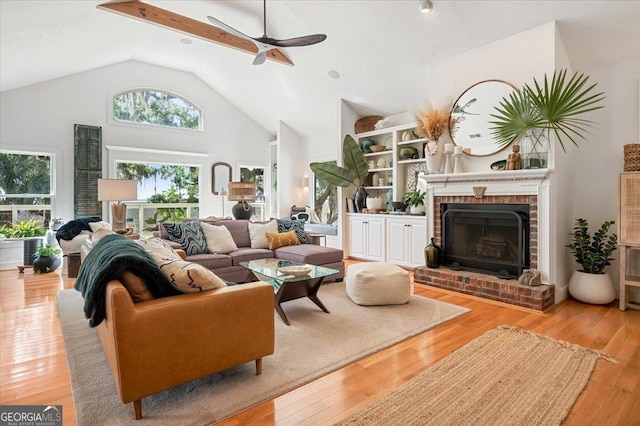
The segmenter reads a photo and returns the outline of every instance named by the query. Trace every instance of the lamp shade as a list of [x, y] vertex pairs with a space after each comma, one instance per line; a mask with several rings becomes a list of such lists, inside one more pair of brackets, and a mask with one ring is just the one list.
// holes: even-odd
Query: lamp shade
[[229, 182], [229, 191], [228, 200], [233, 201], [249, 201], [253, 202], [256, 198], [256, 186], [254, 182]]
[[137, 181], [133, 180], [115, 179], [98, 179], [98, 201], [133, 201], [137, 200]]

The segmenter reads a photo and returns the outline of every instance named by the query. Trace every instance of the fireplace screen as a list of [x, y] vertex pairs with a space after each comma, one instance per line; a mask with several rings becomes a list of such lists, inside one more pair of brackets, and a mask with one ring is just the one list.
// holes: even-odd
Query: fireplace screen
[[462, 269], [490, 273], [505, 278], [519, 277], [523, 269], [529, 269], [529, 205], [493, 204], [444, 204], [442, 213], [443, 263], [454, 269]]

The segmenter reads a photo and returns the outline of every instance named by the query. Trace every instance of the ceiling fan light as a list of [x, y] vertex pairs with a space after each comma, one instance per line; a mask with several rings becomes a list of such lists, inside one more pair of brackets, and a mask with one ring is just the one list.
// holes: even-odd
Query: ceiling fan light
[[419, 12], [423, 14], [428, 14], [432, 11], [433, 7], [433, 3], [429, 0], [420, 0], [418, 3], [417, 7]]

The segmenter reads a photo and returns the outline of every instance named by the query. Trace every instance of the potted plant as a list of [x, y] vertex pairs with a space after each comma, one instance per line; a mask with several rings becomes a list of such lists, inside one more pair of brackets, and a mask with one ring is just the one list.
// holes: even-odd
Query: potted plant
[[578, 218], [571, 234], [571, 243], [566, 246], [583, 268], [575, 271], [569, 283], [569, 293], [576, 299], [587, 303], [600, 304], [606, 304], [615, 300], [615, 290], [609, 276], [604, 270], [606, 266], [610, 265], [611, 255], [616, 249], [617, 237], [615, 233], [608, 235], [609, 229], [615, 222], [611, 221], [605, 221], [597, 232], [592, 237], [589, 232], [587, 219]]
[[566, 153], [565, 143], [569, 141], [577, 146], [576, 138], [586, 139], [584, 134], [588, 127], [592, 127], [592, 121], [580, 117], [583, 113], [603, 108], [604, 93], [593, 93], [596, 84], [587, 86], [587, 75], [576, 73], [567, 81], [566, 69], [554, 72], [550, 83], [545, 73], [543, 85], [534, 78], [533, 86], [526, 84], [521, 88], [510, 94], [508, 98], [503, 98], [499, 106], [495, 107], [496, 113], [490, 115], [496, 120], [490, 122], [493, 126], [492, 133], [498, 145], [504, 146], [514, 142], [521, 145], [521, 152], [524, 162], [524, 168], [546, 168], [549, 137], [553, 134]]
[[55, 271], [61, 265], [61, 249], [48, 244], [38, 248], [34, 254], [33, 269], [35, 273], [46, 273]]
[[368, 174], [369, 168], [365, 160], [363, 152], [355, 141], [350, 135], [346, 135], [343, 144], [343, 150], [344, 168], [328, 162], [315, 162], [310, 164], [311, 170], [320, 178], [325, 180], [331, 184], [342, 187], [347, 187], [354, 185], [357, 189], [354, 197], [357, 211], [359, 212], [366, 207], [366, 198], [368, 194], [363, 186], [364, 180]]
[[405, 203], [410, 207], [411, 214], [424, 214], [425, 210], [424, 201], [425, 195], [426, 197], [426, 192], [423, 192], [416, 188], [416, 190], [412, 191], [406, 193], [404, 199]]
[[5, 238], [23, 239], [23, 262], [25, 266], [32, 265], [33, 259], [33, 255], [38, 248], [38, 247], [42, 246], [43, 241], [42, 237], [46, 235], [46, 230], [40, 222], [34, 218], [17, 222], [9, 226], [5, 225], [0, 226], [0, 234]]
[[60, 229], [64, 223], [63, 219], [61, 218], [52, 218], [49, 225], [51, 230], [54, 231], [56, 231]]

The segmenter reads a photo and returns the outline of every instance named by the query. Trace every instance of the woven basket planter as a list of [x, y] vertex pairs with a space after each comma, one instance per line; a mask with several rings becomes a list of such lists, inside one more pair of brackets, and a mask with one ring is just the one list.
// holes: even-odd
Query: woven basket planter
[[640, 143], [633, 144], [624, 145], [624, 171], [640, 171]]

